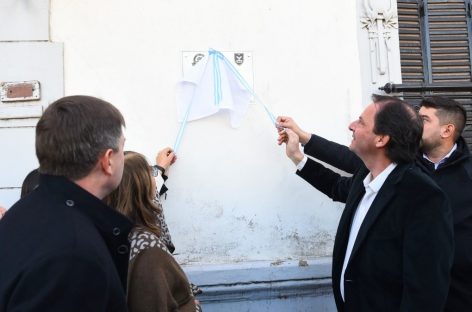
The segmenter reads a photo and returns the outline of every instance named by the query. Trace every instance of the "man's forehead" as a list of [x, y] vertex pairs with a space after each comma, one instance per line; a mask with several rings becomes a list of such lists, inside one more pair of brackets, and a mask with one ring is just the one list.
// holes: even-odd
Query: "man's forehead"
[[419, 110], [419, 113], [424, 115], [425, 114], [434, 114], [438, 111], [437, 110], [436, 108], [421, 106]]
[[364, 110], [361, 115], [361, 117], [365, 117], [364, 118], [369, 115], [375, 115], [378, 109], [378, 105], [377, 105], [374, 103], [370, 103]]

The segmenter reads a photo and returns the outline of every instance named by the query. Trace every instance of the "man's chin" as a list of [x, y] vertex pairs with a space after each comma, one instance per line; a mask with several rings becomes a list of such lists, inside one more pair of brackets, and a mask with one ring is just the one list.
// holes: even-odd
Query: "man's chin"
[[431, 149], [431, 147], [432, 146], [428, 145], [423, 139], [420, 141], [419, 150], [422, 152], [427, 154]]
[[350, 147], [349, 145], [349, 150], [355, 154], [359, 157], [360, 157], [354, 145], [354, 144], [351, 143]]

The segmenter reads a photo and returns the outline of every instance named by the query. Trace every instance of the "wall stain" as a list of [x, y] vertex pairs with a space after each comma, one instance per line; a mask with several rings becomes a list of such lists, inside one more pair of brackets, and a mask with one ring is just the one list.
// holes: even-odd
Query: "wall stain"
[[284, 261], [279, 259], [275, 261], [270, 264], [272, 266], [278, 266], [284, 263]]
[[292, 229], [289, 233], [281, 231], [281, 226], [274, 226], [273, 228], [278, 234], [281, 240], [289, 243], [290, 254], [295, 257], [313, 257], [328, 256], [332, 254], [332, 249], [334, 242], [334, 233], [331, 233], [325, 230], [320, 230], [310, 231], [310, 234], [306, 235], [300, 234], [298, 229]]

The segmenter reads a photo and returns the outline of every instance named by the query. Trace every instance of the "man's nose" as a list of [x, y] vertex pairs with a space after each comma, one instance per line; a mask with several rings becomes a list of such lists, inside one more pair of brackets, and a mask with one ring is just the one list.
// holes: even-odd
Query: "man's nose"
[[354, 132], [355, 128], [355, 122], [351, 122], [348, 127], [349, 130]]

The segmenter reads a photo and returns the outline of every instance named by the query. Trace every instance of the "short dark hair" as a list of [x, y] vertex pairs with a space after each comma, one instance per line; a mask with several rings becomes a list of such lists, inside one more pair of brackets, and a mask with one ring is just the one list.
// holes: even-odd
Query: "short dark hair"
[[436, 114], [442, 124], [450, 123], [454, 124], [455, 128], [454, 140], [457, 140], [461, 135], [466, 123], [467, 117], [467, 113], [462, 104], [452, 99], [444, 97], [438, 96], [434, 96], [425, 98], [421, 101], [420, 106], [429, 108], [433, 108], [437, 110]]
[[125, 125], [124, 118], [117, 108], [105, 101], [91, 96], [68, 96], [55, 101], [45, 110], [36, 127], [36, 153], [40, 164], [39, 173], [46, 174], [64, 176], [72, 180], [76, 180], [87, 176], [96, 164], [102, 153], [111, 148], [116, 152], [119, 148], [119, 140], [122, 135], [122, 129]]
[[375, 116], [373, 132], [378, 135], [388, 135], [390, 139], [386, 145], [387, 156], [390, 160], [396, 163], [401, 163], [414, 161], [419, 150], [423, 127], [422, 121], [417, 111], [406, 102], [394, 97], [374, 95], [372, 97], [375, 104], [380, 106]]

